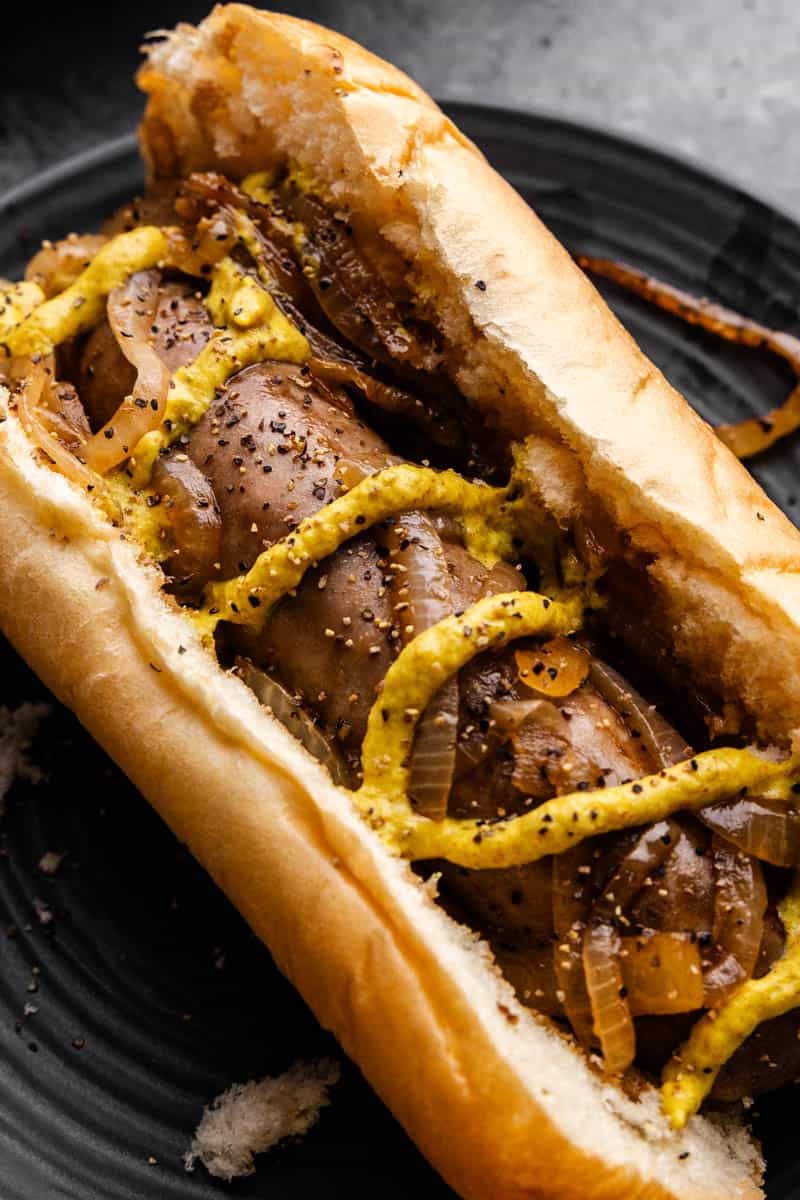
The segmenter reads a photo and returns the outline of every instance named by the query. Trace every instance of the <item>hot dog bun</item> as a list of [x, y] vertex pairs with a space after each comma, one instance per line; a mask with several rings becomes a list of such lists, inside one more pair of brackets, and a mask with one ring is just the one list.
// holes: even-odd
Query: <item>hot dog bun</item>
[[[38, 461], [11, 411], [0, 427], [0, 625], [33, 667], [111, 754], [236, 904], [285, 972], [450, 1184], [465, 1197], [556, 1200], [627, 1197], [684, 1200], [759, 1196], [760, 1157], [742, 1129], [708, 1117], [694, 1118], [680, 1136], [668, 1129], [653, 1088], [632, 1100], [603, 1078], [573, 1046], [519, 1004], [494, 967], [486, 947], [437, 908], [426, 888], [358, 817], [346, 795], [235, 678], [220, 671], [179, 609], [159, 592], [160, 577], [71, 484]], [[800, 692], [790, 664], [800, 643], [799, 537], [746, 473], [640, 352], [560, 246], [423, 92], [405, 77], [345, 39], [309, 24], [236, 5], [216, 9], [198, 30], [184, 25], [151, 48], [139, 80], [150, 98], [140, 136], [153, 177], [215, 167], [236, 177], [291, 156], [349, 208], [374, 247], [399, 248], [412, 263], [414, 285], [439, 315], [458, 385], [514, 438], [537, 431], [548, 466], [539, 498], [564, 522], [572, 504], [599, 499], [634, 545], [646, 549], [661, 600], [658, 617], [687, 669], [743, 703], [766, 740], [788, 742], [799, 724]]]

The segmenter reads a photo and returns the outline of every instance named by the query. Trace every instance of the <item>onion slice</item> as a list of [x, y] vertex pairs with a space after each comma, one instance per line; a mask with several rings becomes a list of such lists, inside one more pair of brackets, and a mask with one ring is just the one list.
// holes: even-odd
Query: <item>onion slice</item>
[[[580, 266], [594, 274], [607, 278], [692, 325], [696, 325], [728, 341], [750, 347], [767, 349], [785, 360], [800, 379], [800, 340], [789, 333], [773, 330], [732, 310], [703, 298], [699, 299], [681, 289], [651, 277], [623, 263], [581, 255], [577, 259]], [[722, 425], [716, 428], [717, 435], [741, 460], [766, 451], [778, 440], [794, 432], [800, 425], [800, 384], [796, 384], [784, 404], [758, 417], [753, 417], [731, 425]]]
[[601, 660], [594, 658], [589, 669], [589, 679], [602, 697], [618, 711], [632, 729], [639, 733], [641, 742], [657, 768], [665, 769], [690, 757], [692, 753], [691, 748], [675, 729], [667, 722], [654, 706], [649, 704], [620, 674]]
[[704, 984], [698, 945], [696, 940], [685, 934], [649, 930], [638, 936], [622, 938], [620, 958], [629, 1007], [633, 1016], [648, 1015], [666, 1015], [695, 1011], [704, 1005]]
[[749, 795], [745, 797], [712, 805], [698, 812], [697, 816], [711, 830], [746, 853], [775, 866], [789, 868], [800, 866], [800, 812], [777, 800]]
[[613, 917], [626, 910], [652, 875], [666, 860], [672, 852], [680, 836], [680, 829], [672, 820], [664, 820], [656, 823], [645, 830], [626, 854], [606, 884], [602, 894], [594, 906], [591, 916], [598, 921], [611, 921]]
[[55, 435], [48, 426], [48, 413], [43, 401], [51, 382], [52, 366], [48, 367], [42, 359], [18, 358], [13, 361], [10, 370], [11, 381], [17, 386], [14, 396], [20, 421], [28, 437], [50, 460], [60, 473], [90, 492], [101, 486], [97, 476], [70, 450]]
[[553, 788], [547, 774], [548, 765], [552, 762], [551, 754], [554, 748], [560, 751], [565, 746], [564, 729], [565, 724], [560, 711], [551, 701], [543, 699], [517, 700], [507, 699], [492, 702], [488, 711], [498, 733], [509, 735], [514, 755], [511, 782], [518, 791], [527, 796], [544, 799], [552, 795]]
[[160, 276], [156, 270], [137, 272], [109, 295], [107, 305], [108, 321], [123, 355], [136, 369], [137, 375], [132, 394], [125, 398], [111, 419], [85, 445], [83, 455], [89, 467], [102, 475], [129, 457], [142, 437], [160, 426], [165, 412], [170, 379], [170, 372], [149, 341], [151, 327], [154, 322], [158, 305]]
[[26, 267], [25, 280], [37, 283], [48, 298], [55, 296], [69, 287], [89, 264], [109, 238], [101, 234], [77, 236], [73, 235], [54, 243], [47, 243], [35, 254]]
[[246, 659], [236, 658], [236, 670], [243, 682], [253, 691], [260, 702], [289, 732], [295, 736], [315, 759], [328, 769], [334, 783], [342, 784], [346, 782], [344, 768], [340, 758], [332, 745], [319, 729], [306, 709], [278, 681]]
[[[396, 593], [398, 620], [404, 644], [452, 613], [448, 568], [440, 538], [430, 518], [425, 513], [413, 512], [400, 516], [386, 534], [391, 563], [403, 568]], [[459, 705], [458, 678], [453, 676], [440, 690], [428, 705], [417, 727], [410, 763], [408, 794], [418, 813], [435, 820], [444, 819], [455, 770]]]
[[589, 925], [585, 932], [583, 942], [583, 963], [592, 1015], [594, 1032], [600, 1043], [605, 1071], [612, 1075], [620, 1075], [632, 1064], [635, 1054], [635, 1032], [619, 955], [621, 947], [620, 938], [613, 926], [604, 922]]
[[590, 658], [588, 652], [565, 637], [556, 637], [533, 649], [517, 649], [514, 654], [519, 680], [527, 689], [547, 698], [563, 698], [573, 693], [586, 680], [590, 666]]
[[330, 321], [346, 338], [366, 355], [390, 365], [408, 365], [425, 372], [435, 372], [442, 364], [441, 352], [412, 328], [404, 326], [395, 296], [359, 249], [348, 223], [329, 213], [321, 202], [312, 195], [298, 190], [285, 191], [293, 218], [299, 222], [302, 231], [299, 250], [305, 273], [321, 307]]
[[621, 958], [622, 942], [613, 922], [621, 916], [650, 877], [672, 852], [680, 832], [672, 822], [665, 820], [655, 824], [644, 831], [618, 865], [593, 908], [583, 941], [583, 962], [595, 1033], [600, 1043], [606, 1071], [610, 1074], [622, 1074], [631, 1064], [635, 1054], [635, 1033]]
[[552, 888], [553, 922], [557, 940], [554, 952], [554, 966], [559, 990], [558, 995], [576, 1038], [588, 1051], [592, 1044], [592, 1010], [586, 983], [582, 950], [583, 938], [591, 906], [592, 891], [591, 868], [593, 849], [588, 841], [571, 850], [552, 858]]
[[714, 917], [712, 931], [714, 950], [710, 966], [705, 975], [705, 1005], [714, 1009], [724, 1002], [735, 988], [752, 976], [757, 962], [762, 940], [768, 896], [761, 866], [754, 858], [714, 835], [712, 846], [715, 883]]

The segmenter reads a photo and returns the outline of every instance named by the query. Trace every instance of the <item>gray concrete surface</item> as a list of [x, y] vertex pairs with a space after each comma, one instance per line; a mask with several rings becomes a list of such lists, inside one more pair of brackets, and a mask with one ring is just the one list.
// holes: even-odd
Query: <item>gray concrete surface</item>
[[[540, 0], [311, 0], [283, 3], [274, 6], [333, 25], [398, 63], [435, 94], [493, 102], [560, 114], [625, 133], [688, 157], [800, 217], [800, 0]], [[22, 23], [7, 53], [0, 93], [0, 187], [17, 180], [47, 162], [134, 126], [140, 102], [130, 82], [138, 36], [144, 30], [202, 16], [207, 3], [144, 2], [121, 10], [108, 6], [114, 17], [99, 24], [94, 6], [72, 6], [51, 26], [36, 14]]]

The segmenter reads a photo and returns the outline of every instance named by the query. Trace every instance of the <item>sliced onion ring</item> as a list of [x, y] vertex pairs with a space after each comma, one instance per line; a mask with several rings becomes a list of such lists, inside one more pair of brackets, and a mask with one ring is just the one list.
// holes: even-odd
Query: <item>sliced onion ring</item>
[[583, 941], [583, 963], [593, 1022], [593, 1030], [600, 1043], [605, 1071], [611, 1075], [621, 1075], [632, 1064], [635, 1054], [635, 1033], [630, 1007], [628, 1003], [620, 956], [621, 942], [616, 930], [608, 923], [590, 924], [585, 931]]
[[590, 681], [605, 700], [610, 704], [637, 729], [644, 747], [657, 767], [665, 769], [691, 756], [692, 750], [676, 730], [616, 671], [600, 660], [593, 658], [589, 672]]
[[619, 863], [594, 906], [592, 913], [593, 919], [610, 921], [615, 914], [625, 911], [651, 876], [666, 860], [672, 852], [680, 836], [680, 828], [672, 820], [663, 820], [645, 829]]
[[74, 234], [55, 243], [47, 243], [35, 254], [26, 267], [25, 279], [37, 283], [49, 299], [67, 289], [78, 277], [108, 240], [105, 235], [84, 235], [77, 238]]
[[[433, 523], [425, 513], [411, 512], [399, 517], [386, 536], [391, 562], [405, 568], [396, 590], [397, 604], [408, 606], [396, 610], [404, 644], [452, 613], [448, 568], [440, 538]], [[458, 678], [453, 676], [440, 690], [428, 705], [418, 724], [411, 756], [408, 792], [417, 812], [434, 820], [444, 819], [455, 770], [459, 705]]]
[[554, 965], [559, 991], [559, 997], [576, 1038], [588, 1051], [592, 1044], [592, 1011], [586, 983], [582, 951], [582, 941], [591, 906], [592, 889], [590, 872], [594, 849], [588, 841], [571, 850], [552, 858], [552, 887], [553, 921], [557, 940], [554, 952]]
[[246, 659], [236, 658], [236, 671], [249, 688], [253, 691], [260, 702], [284, 727], [298, 739], [314, 758], [328, 769], [334, 783], [341, 784], [345, 783], [345, 774], [342, 762], [334, 748], [317, 726], [308, 712], [278, 681]]
[[705, 975], [705, 1003], [707, 1007], [717, 1007], [724, 1002], [733, 990], [753, 975], [761, 946], [768, 896], [762, 870], [757, 860], [715, 835], [712, 844], [715, 885], [714, 916], [712, 931], [714, 947], [710, 966]]
[[501, 700], [490, 703], [489, 714], [499, 734], [509, 734], [514, 756], [513, 770], [511, 780], [514, 787], [524, 795], [545, 797], [551, 795], [552, 787], [543, 769], [548, 764], [547, 749], [564, 745], [564, 722], [560, 711], [552, 701], [540, 698], [527, 700]]
[[744, 797], [712, 805], [698, 812], [698, 817], [711, 830], [746, 853], [775, 866], [790, 868], [800, 866], [800, 812], [777, 800], [749, 795]]
[[108, 320], [123, 355], [138, 371], [132, 394], [125, 398], [113, 417], [87, 442], [83, 452], [87, 465], [100, 474], [104, 474], [129, 457], [142, 437], [160, 426], [165, 412], [170, 379], [169, 370], [150, 343], [150, 328], [154, 322], [158, 305], [160, 276], [157, 271], [150, 270], [136, 273], [109, 295], [107, 305]]
[[[676, 287], [648, 276], [644, 273], [623, 263], [580, 255], [577, 260], [584, 269], [612, 280], [648, 301], [693, 325], [698, 325], [724, 339], [745, 346], [767, 349], [786, 360], [796, 376], [800, 378], [800, 340], [789, 333], [773, 330], [732, 310], [703, 298], [699, 299]], [[767, 450], [778, 440], [794, 432], [800, 425], [800, 383], [781, 406], [762, 415], [746, 419], [736, 424], [716, 427], [717, 436], [742, 460]]]
[[14, 359], [9, 372], [11, 379], [18, 389], [14, 395], [20, 421], [28, 437], [50, 460], [60, 473], [90, 492], [100, 488], [100, 479], [76, 455], [63, 444], [48, 427], [46, 410], [43, 405], [43, 397], [51, 381], [45, 361], [26, 358]]
[[[611, 875], [593, 909], [583, 939], [583, 962], [595, 1033], [600, 1043], [606, 1071], [610, 1074], [622, 1074], [631, 1064], [635, 1054], [635, 1034], [621, 955], [622, 942], [612, 922], [629, 906], [651, 875], [673, 851], [679, 832], [673, 822], [665, 820], [645, 829]], [[702, 978], [698, 987], [702, 995]]]

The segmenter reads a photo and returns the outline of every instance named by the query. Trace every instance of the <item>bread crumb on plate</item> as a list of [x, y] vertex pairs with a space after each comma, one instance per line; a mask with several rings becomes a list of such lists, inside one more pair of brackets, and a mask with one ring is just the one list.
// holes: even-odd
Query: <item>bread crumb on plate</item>
[[280, 1076], [233, 1085], [206, 1107], [184, 1162], [187, 1170], [192, 1170], [198, 1158], [211, 1175], [228, 1181], [254, 1172], [254, 1155], [264, 1152], [286, 1138], [303, 1136], [316, 1122], [322, 1108], [329, 1103], [329, 1089], [339, 1080], [340, 1066], [333, 1059], [322, 1059], [312, 1062], [298, 1061]]
[[15, 779], [20, 778], [39, 784], [43, 778], [42, 771], [28, 760], [27, 752], [42, 720], [49, 714], [51, 708], [47, 704], [26, 702], [13, 710], [0, 705], [0, 816], [4, 810], [5, 799]]
[[59, 870], [65, 856], [63, 852], [49, 850], [42, 855], [38, 862], [38, 867], [39, 871], [46, 875], [55, 875]]

